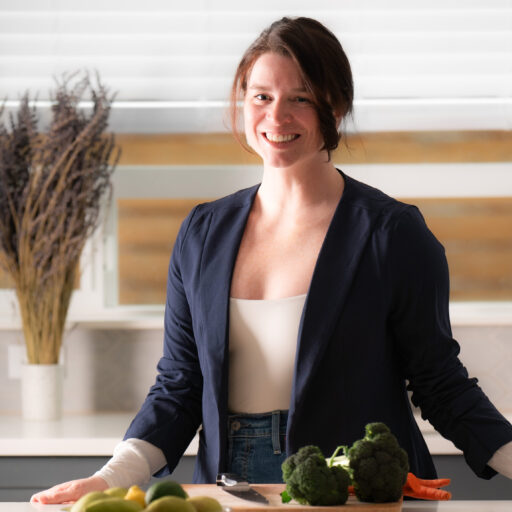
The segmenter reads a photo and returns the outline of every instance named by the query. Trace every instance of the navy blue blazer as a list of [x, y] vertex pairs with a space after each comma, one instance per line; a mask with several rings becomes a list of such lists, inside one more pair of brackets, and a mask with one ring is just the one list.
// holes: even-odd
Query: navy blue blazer
[[[429, 231], [419, 211], [343, 174], [345, 187], [322, 246], [310, 285], [300, 323], [285, 448], [289, 455], [308, 443], [318, 445], [327, 456], [340, 444], [346, 445], [363, 436], [366, 423], [380, 421], [388, 424], [409, 456], [411, 471], [423, 478], [435, 478], [434, 464], [411, 411], [408, 394], [435, 429], [461, 449], [470, 467], [480, 476], [488, 479], [496, 473], [486, 464], [495, 451], [512, 438], [512, 425], [498, 412], [458, 359], [459, 345], [452, 337], [448, 311], [449, 293], [448, 269], [443, 247]], [[246, 222], [258, 185], [194, 208], [182, 225], [173, 250], [168, 277], [163, 356], [159, 362], [156, 381], [125, 435], [148, 441], [162, 449], [168, 464], [159, 474], [172, 472], [201, 424], [194, 479], [195, 483], [214, 483], [217, 472], [226, 468], [228, 369], [228, 305], [233, 268]]]

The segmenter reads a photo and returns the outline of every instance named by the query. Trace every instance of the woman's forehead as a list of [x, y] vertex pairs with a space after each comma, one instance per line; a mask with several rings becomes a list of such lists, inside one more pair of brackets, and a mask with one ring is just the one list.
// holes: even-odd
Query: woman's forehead
[[248, 89], [253, 88], [263, 88], [278, 85], [286, 86], [297, 90], [297, 92], [306, 91], [304, 81], [299, 67], [291, 57], [281, 55], [274, 53], [265, 53], [257, 58], [254, 63], [248, 74], [247, 83]]

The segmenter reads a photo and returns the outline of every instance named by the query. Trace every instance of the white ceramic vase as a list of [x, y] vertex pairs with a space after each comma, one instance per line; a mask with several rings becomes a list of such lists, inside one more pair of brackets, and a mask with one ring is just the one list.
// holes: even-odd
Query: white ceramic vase
[[48, 421], [57, 420], [61, 418], [62, 414], [62, 399], [63, 367], [59, 364], [22, 364], [21, 385], [22, 409], [22, 416], [25, 420]]

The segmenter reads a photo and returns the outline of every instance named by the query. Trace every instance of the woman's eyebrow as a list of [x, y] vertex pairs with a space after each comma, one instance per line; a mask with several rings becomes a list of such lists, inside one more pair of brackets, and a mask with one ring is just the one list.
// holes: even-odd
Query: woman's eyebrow
[[[272, 88], [269, 86], [257, 84], [253, 84], [248, 86], [248, 89], [267, 90]], [[298, 88], [292, 88], [291, 91], [293, 92], [297, 92], [304, 93], [308, 92], [306, 88], [304, 87], [300, 87]]]

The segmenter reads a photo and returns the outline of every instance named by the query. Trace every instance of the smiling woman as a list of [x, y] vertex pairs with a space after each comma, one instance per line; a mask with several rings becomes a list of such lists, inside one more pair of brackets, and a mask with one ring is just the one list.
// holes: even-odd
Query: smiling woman
[[247, 141], [263, 162], [262, 183], [192, 208], [177, 233], [168, 273], [163, 350], [156, 380], [110, 462], [90, 479], [66, 483], [32, 498], [36, 501], [75, 499], [82, 492], [106, 486], [126, 486], [172, 472], [200, 426], [194, 483], [214, 482], [219, 472], [239, 472], [242, 478], [253, 483], [280, 482], [282, 460], [306, 445], [316, 445], [326, 454], [361, 437], [367, 422], [382, 422], [388, 426], [408, 455], [410, 470], [420, 478], [435, 478], [436, 472], [431, 455], [412, 414], [409, 396], [435, 428], [461, 450], [475, 474], [487, 479], [499, 472], [511, 477], [512, 426], [497, 410], [458, 359], [459, 346], [452, 336], [448, 309], [449, 293], [448, 269], [443, 247], [428, 228], [419, 210], [355, 179], [334, 166], [329, 155], [340, 142], [339, 122], [352, 110], [352, 76], [343, 48], [328, 29], [310, 18], [282, 18], [265, 30], [243, 57], [234, 82], [233, 104], [242, 98]]
[[297, 65], [288, 57], [272, 53], [265, 53], [255, 62], [248, 78], [248, 83], [244, 104], [244, 118], [245, 132], [249, 146], [260, 155], [268, 167], [288, 167], [296, 163], [298, 159], [317, 159], [324, 144], [319, 128], [318, 118], [311, 94], [306, 89]]
[[[244, 99], [245, 116], [251, 113], [247, 111], [248, 104], [252, 101], [261, 106], [268, 102], [283, 99], [273, 97], [270, 87], [283, 86], [287, 91], [286, 102], [295, 103], [311, 112], [311, 107], [316, 114], [315, 119], [307, 119], [311, 123], [309, 129], [314, 131], [318, 129], [323, 140], [322, 149], [329, 153], [337, 148], [342, 134], [338, 129], [341, 121], [352, 113], [354, 90], [351, 68], [347, 57], [335, 35], [316, 20], [303, 18], [300, 26], [291, 19], [283, 18], [266, 29], [245, 52], [236, 71], [231, 91], [231, 121], [235, 136], [240, 143], [240, 136], [237, 130], [239, 113], [237, 100]], [[245, 119], [245, 134], [247, 138], [251, 137], [251, 132]], [[281, 80], [286, 77], [286, 88]], [[275, 76], [282, 72], [284, 76]]]

